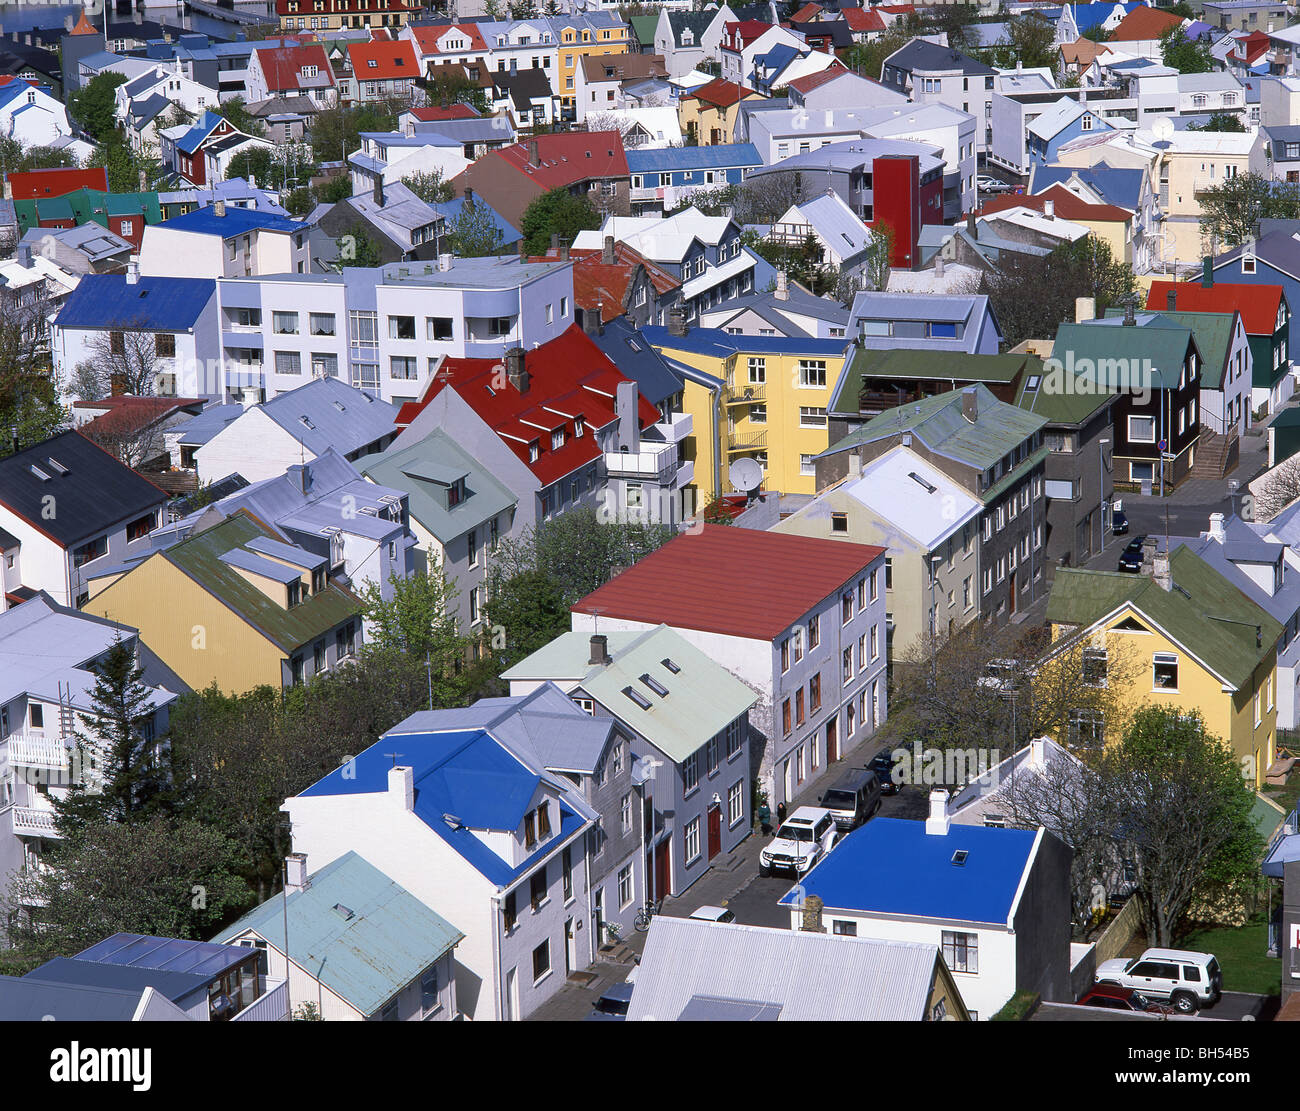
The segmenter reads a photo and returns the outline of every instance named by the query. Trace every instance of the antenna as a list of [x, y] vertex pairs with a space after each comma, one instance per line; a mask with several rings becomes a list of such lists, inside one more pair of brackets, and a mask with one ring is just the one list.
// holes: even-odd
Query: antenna
[[397, 759], [404, 754], [397, 752], [391, 753], [385, 753], [384, 755], [392, 758], [393, 762], [393, 767], [396, 768], [397, 766]]

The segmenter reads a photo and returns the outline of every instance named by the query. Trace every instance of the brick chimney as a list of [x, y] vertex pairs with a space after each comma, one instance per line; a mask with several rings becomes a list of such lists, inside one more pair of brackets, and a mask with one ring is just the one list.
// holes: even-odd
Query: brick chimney
[[525, 350], [520, 347], [514, 347], [505, 352], [505, 363], [508, 381], [517, 389], [520, 394], [527, 394], [529, 387], [529, 373], [525, 366]]
[[607, 636], [597, 634], [590, 637], [590, 651], [589, 664], [606, 666], [612, 661], [609, 654]]
[[605, 265], [612, 265], [616, 262], [615, 253], [615, 239], [613, 235], [605, 235], [603, 242], [602, 263]]
[[1167, 311], [1175, 311], [1177, 307], [1177, 294], [1175, 290], [1171, 289], [1167, 291], [1166, 300], [1166, 305]]
[[1203, 256], [1201, 285], [1207, 289], [1212, 288], [1214, 283], [1213, 262], [1212, 256]]

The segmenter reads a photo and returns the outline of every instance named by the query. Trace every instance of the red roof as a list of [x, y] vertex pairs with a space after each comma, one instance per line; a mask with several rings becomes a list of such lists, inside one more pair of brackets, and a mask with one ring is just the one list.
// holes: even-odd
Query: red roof
[[1168, 292], [1176, 293], [1176, 311], [1225, 313], [1236, 311], [1240, 313], [1246, 334], [1272, 336], [1277, 329], [1277, 320], [1284, 291], [1282, 285], [1215, 282], [1207, 288], [1200, 281], [1174, 282], [1161, 280], [1151, 283], [1146, 306], [1148, 310], [1168, 311]]
[[573, 612], [712, 632], [770, 642], [852, 581], [886, 553], [883, 547], [728, 526], [708, 524], [680, 535], [572, 606]]
[[41, 170], [11, 172], [6, 176], [12, 190], [12, 199], [16, 201], [58, 197], [82, 188], [108, 192], [107, 172], [103, 167], [87, 168], [66, 167]]
[[475, 118], [480, 114], [470, 105], [462, 103], [457, 103], [446, 106], [432, 106], [418, 107], [409, 109], [412, 116], [417, 120], [423, 122], [443, 121], [456, 119]]
[[852, 32], [884, 32], [884, 21], [876, 10], [868, 10], [860, 8], [841, 8], [840, 13]]
[[1172, 28], [1182, 25], [1184, 19], [1169, 12], [1155, 9], [1144, 5], [1133, 9], [1119, 23], [1110, 37], [1110, 42], [1156, 40]]
[[805, 94], [850, 72], [845, 66], [837, 61], [822, 71], [793, 80], [788, 83], [788, 87], [796, 90], [801, 94]]
[[[602, 456], [594, 433], [615, 421], [615, 395], [618, 384], [628, 380], [582, 329], [574, 324], [557, 338], [526, 352], [523, 363], [530, 377], [526, 394], [510, 384], [501, 387], [502, 360], [487, 358], [445, 358], [419, 402], [408, 402], [400, 409], [396, 425], [406, 427], [445, 388], [452, 387], [530, 469], [545, 487]], [[658, 409], [642, 396], [638, 407], [642, 429], [660, 420]], [[562, 446], [552, 449], [552, 433], [564, 430]], [[530, 463], [530, 442], [537, 444], [538, 458]], [[581, 416], [584, 428], [579, 434], [575, 424]]]
[[586, 311], [594, 311], [600, 307], [602, 322], [608, 322], [623, 314], [628, 289], [635, 275], [638, 265], [644, 266], [651, 283], [660, 294], [679, 287], [681, 282], [665, 270], [621, 242], [616, 242], [614, 248], [615, 261], [611, 264], [603, 262], [603, 250], [571, 251], [575, 303]]
[[723, 40], [723, 46], [728, 49], [739, 50], [748, 45], [774, 26], [766, 21], [750, 19], [736, 22], [729, 22], [725, 24]]
[[97, 29], [88, 21], [85, 10], [82, 10], [76, 23], [69, 33], [73, 35], [79, 35], [94, 34], [98, 33]]
[[719, 107], [725, 108], [737, 103], [750, 93], [749, 89], [724, 79], [718, 78], [698, 88], [688, 95], [700, 100], [704, 101]]
[[358, 81], [372, 81], [420, 77], [420, 71], [412, 44], [407, 40], [397, 42], [375, 41], [364, 43], [354, 43], [349, 46], [349, 57], [353, 70], [353, 76]]
[[[489, 157], [500, 158], [513, 169], [524, 174], [544, 190], [565, 187], [588, 179], [625, 177], [629, 173], [621, 137], [618, 131], [546, 133], [492, 153]], [[534, 145], [537, 152], [537, 160], [532, 159]]]
[[815, 3], [807, 3], [796, 11], [790, 18], [792, 22], [803, 22], [810, 21], [824, 10], [821, 6]]
[[411, 26], [410, 29], [421, 54], [439, 54], [438, 40], [444, 37], [453, 30], [461, 32], [469, 42], [468, 51], [482, 51], [488, 48], [476, 24], [471, 23], [458, 23], [427, 26]]
[[1248, 64], [1252, 64], [1270, 48], [1270, 40], [1268, 35], [1260, 31], [1255, 31], [1236, 40], [1236, 44], [1228, 54], [1229, 58], [1242, 61]]
[[73, 408], [93, 411], [108, 410], [79, 427], [79, 431], [93, 439], [97, 436], [118, 436], [134, 434], [177, 411], [192, 409], [196, 414], [204, 405], [203, 399], [189, 398], [168, 398], [149, 396], [119, 395], [100, 400], [74, 402]]
[[1041, 212], [1045, 211], [1047, 199], [1053, 200], [1055, 215], [1068, 220], [1078, 219], [1127, 221], [1134, 215], [1130, 210], [1109, 204], [1096, 204], [1085, 201], [1059, 183], [1055, 183], [1040, 193], [1032, 195], [1010, 194], [988, 198], [976, 214], [982, 216], [990, 216], [996, 213], [1016, 208], [1026, 208]]
[[317, 75], [326, 78], [330, 84], [334, 84], [333, 71], [322, 45], [318, 43], [308, 43], [294, 47], [258, 48], [254, 51], [264, 74], [269, 91], [298, 91], [300, 74], [304, 67], [316, 66]]

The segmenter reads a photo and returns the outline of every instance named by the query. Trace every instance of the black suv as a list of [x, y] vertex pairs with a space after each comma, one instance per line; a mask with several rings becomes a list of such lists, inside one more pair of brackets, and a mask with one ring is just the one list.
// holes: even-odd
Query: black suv
[[[882, 794], [896, 794], [900, 788], [900, 784], [892, 777], [896, 764], [894, 757], [895, 750], [887, 748], [882, 750], [873, 757], [868, 766], [877, 776]], [[896, 751], [905, 752], [910, 759], [911, 752], [905, 748]]]
[[1117, 570], [1122, 572], [1137, 573], [1141, 570], [1143, 559], [1143, 544], [1146, 538], [1145, 536], [1139, 536], [1132, 539], [1119, 557]]

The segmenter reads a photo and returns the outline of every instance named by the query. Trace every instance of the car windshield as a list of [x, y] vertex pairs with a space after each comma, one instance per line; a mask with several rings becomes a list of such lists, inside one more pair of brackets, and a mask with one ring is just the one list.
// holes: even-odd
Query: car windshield
[[802, 842], [811, 842], [813, 839], [811, 826], [795, 825], [788, 823], [780, 828], [777, 835], [778, 839]]
[[832, 790], [827, 792], [822, 801], [824, 807], [830, 809], [853, 810], [856, 805], [856, 795], [852, 792], [840, 790]]
[[600, 1013], [616, 1015], [627, 1015], [631, 1001], [604, 996], [599, 999], [595, 1006], [595, 1010]]

